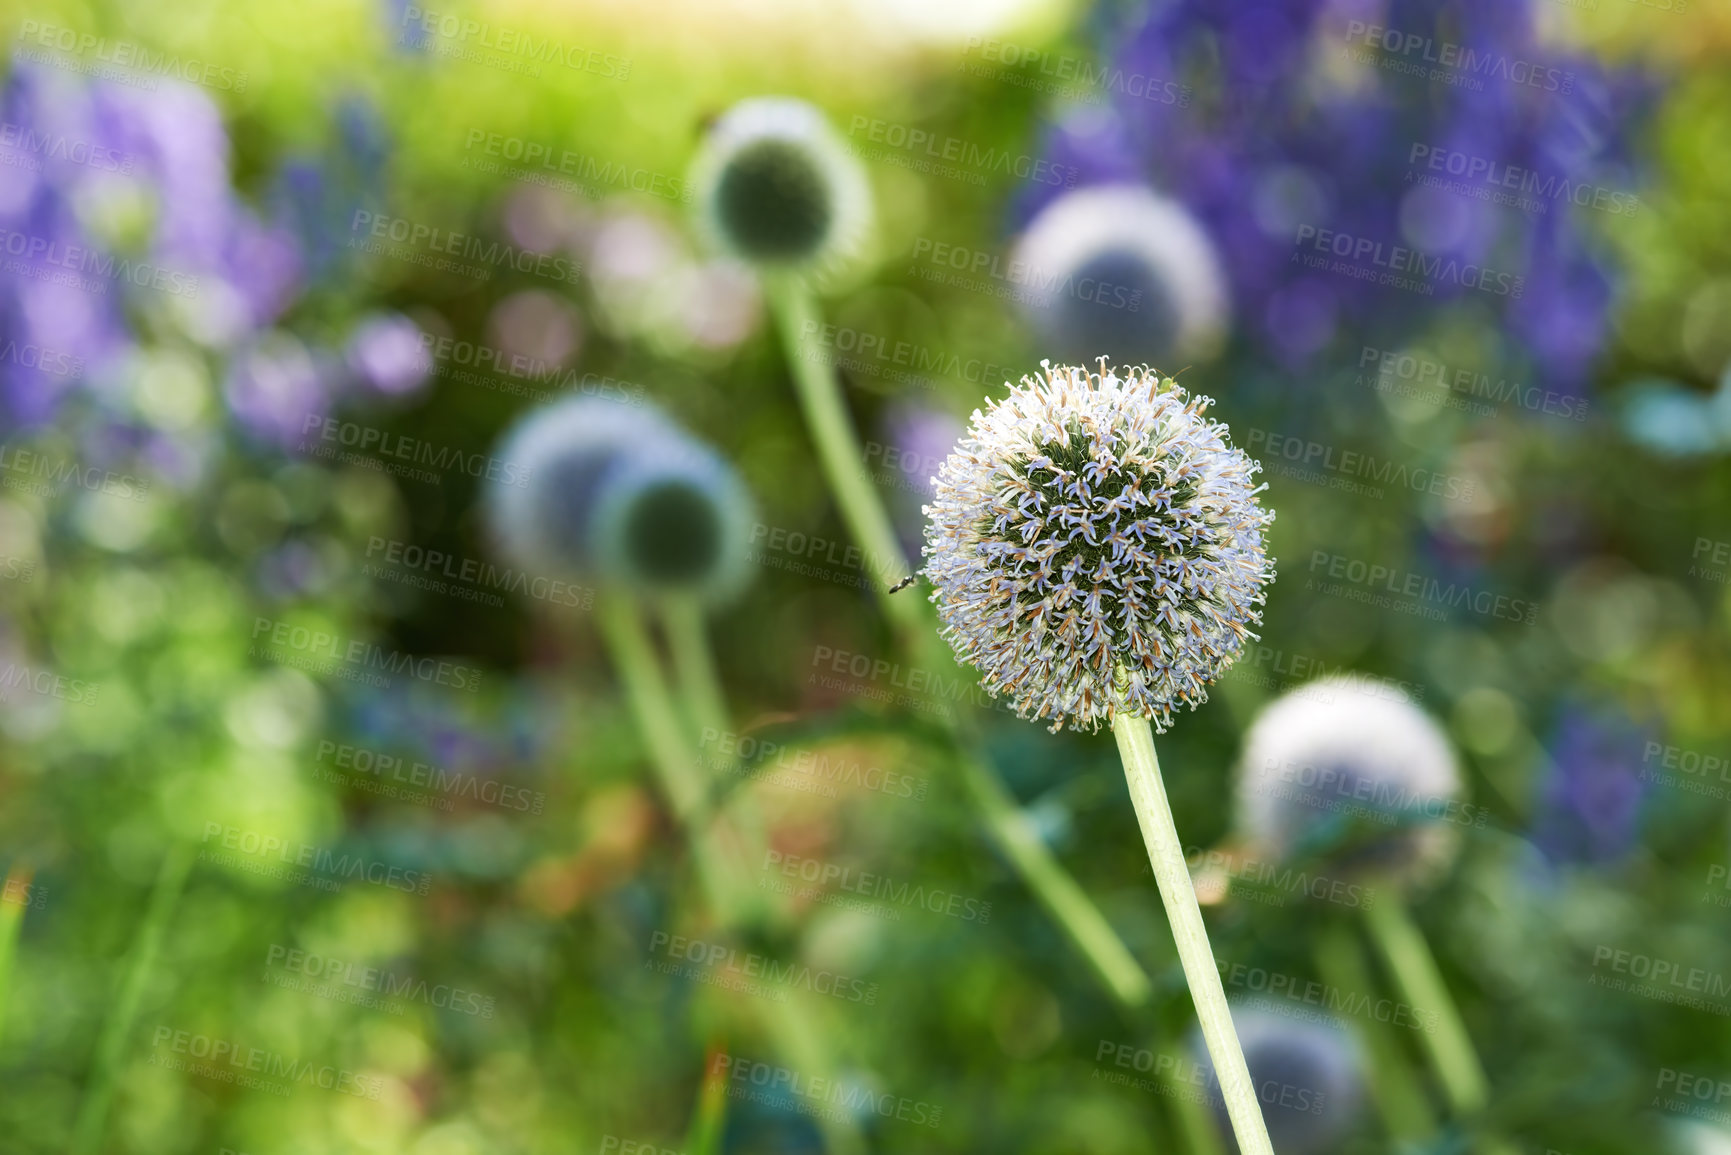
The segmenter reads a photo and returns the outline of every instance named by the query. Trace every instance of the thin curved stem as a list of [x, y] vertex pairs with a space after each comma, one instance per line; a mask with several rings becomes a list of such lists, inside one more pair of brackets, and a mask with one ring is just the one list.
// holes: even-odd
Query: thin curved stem
[[98, 1041], [92, 1074], [75, 1123], [70, 1155], [89, 1155], [100, 1148], [118, 1069], [164, 936], [195, 858], [192, 842], [176, 837], [167, 848], [147, 903], [145, 913], [116, 996]]
[[1488, 1100], [1488, 1082], [1457, 1007], [1443, 979], [1430, 948], [1398, 897], [1381, 897], [1363, 912], [1370, 935], [1403, 998], [1413, 1007], [1432, 1014], [1432, 1029], [1419, 1033], [1453, 1110], [1458, 1115], [1471, 1117], [1482, 1113]]
[[[707, 900], [718, 921], [730, 927], [755, 920], [766, 905], [749, 885], [739, 858], [726, 854], [716, 838], [704, 775], [682, 735], [680, 720], [637, 604], [626, 594], [608, 593], [597, 599], [596, 616], [627, 693], [637, 726], [650, 748], [652, 763], [690, 842]], [[809, 1017], [793, 1013], [794, 1004], [771, 1003], [763, 1024], [778, 1048], [793, 1063], [831, 1078], [835, 1073], [821, 1036], [812, 1030]], [[836, 1155], [864, 1155], [866, 1148], [858, 1127], [850, 1118], [826, 1114], [820, 1121], [828, 1149]]]
[[964, 754], [958, 760], [964, 781], [975, 800], [998, 847], [1056, 921], [1066, 931], [1116, 1001], [1126, 1007], [1141, 1007], [1152, 995], [1152, 982], [1099, 910], [1069, 873], [1056, 862], [1025, 812], [986, 765]]
[[[729, 736], [730, 720], [707, 633], [703, 606], [689, 596], [669, 596], [658, 603], [662, 625], [667, 640], [679, 693], [696, 742], [698, 760], [705, 779], [704, 789], [714, 799], [718, 780], [724, 781], [738, 769], [738, 758], [727, 751], [738, 746]], [[753, 861], [759, 861], [767, 843], [762, 815], [744, 791], [735, 792], [725, 807]]]
[[[1418, 1149], [1436, 1134], [1437, 1124], [1431, 1106], [1412, 1074], [1410, 1060], [1384, 1023], [1353, 1020], [1348, 1026], [1360, 1044], [1371, 1098], [1390, 1138], [1403, 1149]], [[1315, 954], [1321, 979], [1339, 992], [1367, 993], [1371, 990], [1369, 972], [1359, 943], [1346, 924], [1333, 920], [1317, 934]]]
[[[889, 593], [910, 571], [887, 512], [864, 471], [864, 455], [834, 372], [811, 336], [821, 330], [817, 306], [806, 283], [794, 277], [769, 278], [765, 287], [805, 419], [829, 486], [851, 535], [865, 552], [874, 591], [906, 654], [938, 670], [953, 663], [940, 639], [930, 604], [911, 593]], [[1109, 994], [1126, 1008], [1146, 1003], [1152, 989], [1149, 979], [1102, 914], [1039, 838], [987, 760], [975, 756], [959, 724], [951, 727], [960, 753], [966, 784], [996, 844], [1099, 977]]]
[[[1177, 1133], [1189, 1155], [1226, 1155], [1216, 1121], [1204, 1096], [1194, 1087], [1179, 1077], [1175, 1064], [1167, 1067], [1158, 1075], [1167, 1089], [1170, 1106]], [[1156, 1042], [1157, 1049], [1167, 1051], [1167, 1042], [1162, 1038]], [[1176, 1054], [1176, 1047], [1171, 1047], [1172, 1053]]]
[[1237, 1036], [1163, 783], [1148, 719], [1121, 712], [1114, 719], [1113, 727], [1137, 817], [1208, 1049], [1242, 1155], [1274, 1155], [1256, 1092]]
[[[822, 355], [822, 348], [807, 340], [821, 328], [817, 309], [808, 287], [795, 277], [772, 278], [766, 286], [806, 423], [845, 524], [866, 555], [866, 564], [875, 592], [884, 595], [911, 572], [890, 519], [866, 473], [863, 452], [831, 367]], [[920, 599], [880, 597], [881, 604], [899, 631], [918, 631], [927, 626]]]
[[704, 776], [681, 736], [682, 724], [663, 678], [647, 631], [636, 603], [626, 594], [606, 593], [597, 599], [595, 616], [625, 690], [637, 727], [649, 749], [650, 759], [663, 790], [689, 839], [699, 881], [713, 913], [729, 925], [747, 920], [761, 906], [749, 889], [741, 862], [723, 853], [710, 820], [709, 796]]
[[717, 1056], [723, 1052], [712, 1046], [705, 1064], [705, 1070], [692, 1120], [686, 1135], [684, 1147], [688, 1155], [720, 1155], [726, 1112], [726, 1071], [715, 1062]]
[[5, 877], [4, 890], [0, 895], [0, 1039], [4, 1038], [5, 1016], [12, 989], [12, 976], [24, 913], [28, 905], [33, 870], [16, 862]]
[[728, 714], [707, 635], [703, 610], [696, 600], [688, 596], [668, 596], [658, 603], [661, 621], [667, 640], [677, 684], [700, 748], [704, 749], [729, 729]]

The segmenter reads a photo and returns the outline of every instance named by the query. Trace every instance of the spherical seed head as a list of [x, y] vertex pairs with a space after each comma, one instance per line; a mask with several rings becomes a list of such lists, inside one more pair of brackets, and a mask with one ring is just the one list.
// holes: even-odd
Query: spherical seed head
[[560, 401], [528, 411], [501, 439], [494, 457], [515, 467], [508, 478], [501, 469], [486, 493], [486, 517], [497, 550], [517, 565], [538, 574], [592, 574], [597, 566], [591, 550], [591, 528], [601, 486], [622, 453], [632, 446], [673, 435], [670, 425], [656, 411], [588, 396]]
[[1054, 200], [1031, 222], [1016, 249], [1015, 258], [1027, 272], [1026, 313], [1044, 346], [1063, 358], [1085, 362], [1103, 355], [1116, 362], [1180, 365], [1208, 357], [1217, 350], [1228, 323], [1228, 299], [1225, 278], [1208, 235], [1183, 206], [1135, 185], [1104, 185], [1069, 192]]
[[497, 548], [514, 563], [531, 573], [616, 582], [642, 592], [685, 592], [715, 603], [736, 593], [747, 575], [746, 550], [754, 510], [748, 492], [733, 470], [711, 450], [693, 441], [657, 411], [599, 398], [576, 398], [541, 407], [527, 415], [503, 439], [495, 455], [511, 468], [500, 470], [487, 495], [487, 517]]
[[1114, 372], [1102, 362], [1099, 374], [1047, 364], [984, 411], [975, 410], [968, 432], [941, 467], [928, 516], [926, 569], [945, 637], [960, 658], [980, 668], [987, 691], [1007, 696], [1021, 716], [1051, 720], [1051, 728], [1096, 729], [1122, 711], [1149, 717], [1163, 732], [1176, 703], [1193, 707], [1206, 699], [1206, 687], [1236, 659], [1256, 623], [1272, 571], [1262, 537], [1274, 514], [1258, 506], [1255, 463], [1228, 443], [1226, 427], [1203, 416], [1210, 399], [1190, 396], [1174, 381], [1142, 368]]
[[1455, 829], [1469, 814], [1457, 801], [1462, 786], [1454, 755], [1444, 732], [1399, 687], [1371, 678], [1335, 675], [1290, 691], [1264, 708], [1246, 735], [1237, 792], [1239, 825], [1259, 852], [1275, 860], [1316, 860], [1337, 875], [1369, 878], [1386, 885], [1409, 886], [1426, 882], [1447, 865], [1456, 844]]
[[594, 554], [606, 576], [630, 588], [691, 593], [710, 603], [725, 602], [739, 591], [749, 574], [748, 539], [755, 518], [752, 499], [734, 470], [711, 450], [686, 439], [653, 442], [623, 456], [609, 473], [599, 493], [593, 527]]
[[735, 105], [713, 126], [695, 164], [692, 179], [698, 195], [701, 229], [718, 249], [759, 266], [800, 270], [824, 265], [849, 255], [869, 225], [871, 199], [865, 174], [817, 108], [791, 98], [754, 98]]
[[[1274, 1149], [1282, 1155], [1317, 1155], [1335, 1150], [1356, 1125], [1366, 1098], [1362, 1062], [1353, 1038], [1336, 1022], [1315, 1022], [1290, 1019], [1253, 1006], [1233, 1005], [1232, 1016]], [[1212, 1109], [1230, 1154], [1238, 1151], [1224, 1101], [1214, 1077], [1214, 1066], [1197, 1031], [1192, 1033], [1191, 1044], [1208, 1076]]]

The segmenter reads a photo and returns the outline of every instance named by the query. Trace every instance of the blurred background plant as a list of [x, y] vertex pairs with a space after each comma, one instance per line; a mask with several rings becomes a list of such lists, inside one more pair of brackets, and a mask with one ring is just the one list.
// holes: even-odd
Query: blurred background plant
[[[1170, 365], [1265, 466], [1278, 569], [1259, 644], [1165, 743], [1169, 791], [1199, 879], [1229, 995], [1344, 1018], [1351, 1060], [1411, 1077], [1328, 1121], [1343, 1153], [1449, 1149], [1465, 1135], [1415, 1033], [1351, 997], [1397, 989], [1381, 958], [1339, 933], [1356, 912], [1281, 873], [1250, 872], [1233, 840], [1232, 774], [1251, 720], [1279, 694], [1338, 671], [1386, 683], [1443, 725], [1479, 824], [1409, 911], [1489, 1078], [1488, 1119], [1523, 1150], [1577, 1154], [1717, 1150], [1731, 1008], [1727, 822], [1731, 296], [1731, 20], [1710, 3], [1318, 1], [796, 5], [768, 1], [120, 6], [41, 0], [9, 10], [0, 142], [0, 1044], [0, 1129], [12, 1149], [125, 1152], [269, 1152], [818, 1151], [850, 1129], [873, 1151], [1207, 1152], [1206, 1077], [1183, 1042], [1192, 1016], [1109, 740], [1046, 735], [901, 653], [806, 433], [761, 289], [748, 269], [702, 244], [689, 168], [715, 118], [744, 97], [793, 94], [822, 108], [871, 183], [877, 226], [829, 280], [805, 348], [838, 376], [874, 482], [905, 546], [918, 542], [927, 481], [973, 408], [1051, 353], [1053, 306], [1067, 329], [1169, 333]], [[761, 824], [763, 857], [741, 862], [779, 917], [723, 926], [603, 646], [592, 583], [509, 568], [492, 553], [481, 492], [515, 466], [499, 437], [532, 408], [569, 396], [661, 409], [725, 457], [760, 507], [747, 533], [752, 580], [707, 622], [726, 715], [685, 735], [720, 804]], [[964, 710], [1036, 836], [1093, 898], [1155, 987], [1141, 1011], [1109, 998], [976, 819], [940, 720]], [[1037, 222], [1100, 186], [1135, 188], [1189, 220], [1178, 264], [1100, 219], [1038, 248]], [[795, 1059], [780, 1015], [822, 1038], [833, 1076]]]

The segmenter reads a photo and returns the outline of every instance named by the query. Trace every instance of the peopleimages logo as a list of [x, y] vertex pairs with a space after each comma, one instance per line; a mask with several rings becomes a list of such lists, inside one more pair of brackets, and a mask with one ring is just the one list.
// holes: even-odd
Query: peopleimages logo
[[619, 81], [628, 80], [632, 66], [630, 59], [569, 44], [530, 32], [451, 13], [428, 10], [412, 4], [403, 6], [399, 25], [405, 32], [437, 37], [449, 43], [449, 49], [439, 53], [489, 64], [482, 51], [496, 54], [500, 62], [516, 65], [512, 70], [540, 77], [540, 65], [554, 65]]
[[709, 1062], [709, 1075], [727, 1078], [726, 1091], [728, 1097], [756, 1101], [782, 1109], [785, 1099], [792, 1098], [794, 1111], [819, 1118], [856, 1119], [862, 1114], [871, 1114], [935, 1128], [940, 1124], [944, 1112], [941, 1106], [888, 1093], [878, 1093], [861, 1081], [811, 1076], [793, 1070], [718, 1051]]
[[[687, 977], [737, 979], [749, 989], [764, 984], [761, 992], [784, 1001], [787, 989], [796, 989], [866, 1005], [876, 1005], [879, 984], [796, 962], [779, 962], [773, 958], [720, 943], [713, 943], [657, 930], [651, 934], [650, 954], [661, 954], [697, 969]], [[672, 973], [686, 973], [683, 968], [670, 968]]]
[[[57, 161], [124, 175], [132, 175], [136, 158], [113, 148], [56, 133], [39, 132], [29, 126], [0, 121], [0, 144], [33, 171], [39, 169], [42, 161]], [[11, 160], [0, 160], [0, 163], [13, 164]]]
[[248, 73], [163, 51], [156, 51], [134, 42], [114, 40], [35, 20], [24, 20], [16, 36], [18, 41], [56, 50], [77, 57], [91, 56], [98, 63], [130, 69], [149, 75], [169, 77], [217, 90], [241, 93], [247, 91]]
[[[883, 334], [809, 320], [803, 323], [800, 335], [804, 359], [855, 368], [874, 364], [908, 370], [908, 375], [894, 378], [912, 382], [921, 377], [945, 376], [987, 385], [1009, 378], [1009, 367], [977, 358], [965, 358], [951, 351], [935, 349], [904, 340], [889, 340]], [[810, 349], [815, 342], [822, 350]], [[835, 354], [826, 354], [823, 350], [833, 350]]]
[[[990, 922], [992, 904], [939, 888], [897, 880], [888, 876], [775, 850], [767, 850], [761, 869], [810, 884], [802, 896], [810, 897], [828, 888], [901, 907], [914, 908], [983, 924]], [[785, 893], [793, 888], [776, 883], [772, 888]]]
[[[1579, 421], [1585, 420], [1589, 406], [1588, 399], [1547, 390], [1468, 369], [1452, 367], [1434, 359], [1404, 351], [1364, 345], [1361, 349], [1359, 368], [1375, 367], [1375, 375], [1360, 381], [1382, 392], [1402, 394], [1402, 382], [1414, 386], [1414, 396], [1423, 397], [1433, 390], [1441, 390], [1457, 408], [1466, 408], [1475, 400], [1505, 404], [1511, 403], [1531, 412]], [[1488, 416], [1496, 411], [1487, 405], [1473, 408]]]
[[[1502, 161], [1420, 142], [1413, 142], [1409, 152], [1409, 165], [1429, 173], [1459, 178], [1468, 185], [1483, 185], [1488, 189], [1537, 199], [1539, 211], [1544, 211], [1546, 202], [1565, 200], [1579, 207], [1596, 209], [1614, 215], [1632, 215], [1639, 209], [1639, 200], [1633, 194], [1611, 190], [1557, 175], [1545, 175], [1533, 169], [1508, 164]], [[1423, 178], [1409, 169], [1408, 182]]]
[[[1309, 568], [1311, 574], [1336, 580], [1367, 595], [1349, 599], [1369, 602], [1379, 608], [1390, 608], [1408, 612], [1407, 606], [1428, 603], [1433, 607], [1464, 607], [1484, 617], [1530, 625], [1536, 621], [1538, 603], [1461, 583], [1445, 582], [1424, 574], [1315, 549]], [[1317, 577], [1307, 579], [1306, 589], [1315, 588]], [[1338, 590], [1321, 587], [1323, 593], [1338, 593]], [[1405, 601], [1398, 603], [1385, 594]]]
[[1039, 184], [1066, 187], [1074, 187], [1080, 174], [1079, 169], [1023, 154], [1014, 154], [994, 147], [982, 148], [976, 143], [952, 136], [943, 136], [928, 130], [856, 114], [850, 121], [849, 136], [866, 140], [931, 161], [962, 166], [977, 173], [994, 172]]
[[[1064, 295], [1099, 306], [1130, 312], [1139, 311], [1143, 290], [1094, 277], [1077, 277], [1066, 271], [1047, 271], [1024, 260], [1003, 257], [996, 252], [940, 241], [924, 236], [916, 238], [912, 255], [915, 273], [930, 281], [949, 284], [1024, 303], [1034, 303], [1049, 296]], [[918, 268], [922, 261], [931, 266], [935, 273]], [[954, 275], [944, 275], [942, 270], [951, 270]], [[1014, 375], [1006, 373], [1004, 381]]]
[[[1249, 426], [1244, 447], [1253, 453], [1260, 450], [1264, 465], [1280, 466], [1280, 458], [1298, 467], [1286, 475], [1301, 480], [1312, 480], [1306, 471], [1317, 470], [1345, 479], [1360, 479], [1457, 501], [1471, 499], [1476, 487], [1472, 479], [1407, 465], [1358, 451], [1340, 450], [1332, 445]], [[1382, 496], [1381, 489], [1358, 487], [1369, 489], [1373, 496]], [[1330, 483], [1336, 479], [1324, 477], [1322, 483]]]
[[10, 338], [0, 348], [0, 361], [38, 370], [49, 375], [65, 377], [76, 377], [82, 374], [85, 366], [84, 358], [31, 343], [20, 344]]
[[[134, 261], [76, 244], [67, 244], [57, 239], [8, 229], [0, 229], [0, 253], [17, 260], [17, 272], [39, 273], [60, 269], [80, 291], [106, 293], [106, 282], [128, 283], [140, 288], [148, 288], [174, 296], [197, 298], [199, 286], [199, 277], [159, 266], [147, 261]], [[85, 282], [84, 277], [97, 278]]]
[[[277, 943], [268, 948], [266, 959], [266, 979], [275, 985], [341, 1001], [367, 1005], [386, 1000], [406, 1000], [443, 1010], [490, 1019], [495, 1015], [495, 998], [447, 984], [431, 984], [412, 975], [399, 975], [388, 969], [334, 958]], [[382, 1008], [401, 1013], [387, 1004]]]
[[[968, 37], [961, 71], [1063, 96], [1089, 104], [1101, 103], [1101, 90], [1155, 103], [1188, 107], [1192, 94], [1188, 85], [1061, 53], [1028, 48], [995, 39]], [[972, 57], [989, 64], [973, 64]]]
[[333, 449], [338, 446], [392, 461], [430, 467], [435, 474], [448, 472], [454, 468], [472, 477], [520, 488], [528, 483], [532, 467], [501, 460], [480, 452], [469, 452], [369, 426], [310, 413], [303, 422], [302, 451], [318, 452], [317, 444], [309, 451], [307, 441], [322, 442]]
[[[554, 143], [501, 134], [475, 127], [466, 133], [464, 165], [486, 171], [500, 171], [500, 160], [516, 167], [515, 171], [526, 179], [542, 174], [572, 177], [578, 188], [599, 198], [599, 190], [606, 187], [634, 191], [670, 201], [690, 203], [695, 197], [693, 189], [685, 179], [642, 168], [633, 168], [561, 147]], [[483, 159], [477, 160], [471, 155], [478, 151]]]
[[94, 705], [99, 687], [94, 684], [60, 675], [50, 670], [38, 667], [34, 668], [23, 662], [9, 661], [0, 664], [0, 702], [10, 702], [13, 689], [23, 688], [41, 696], [54, 698], [74, 704]]
[[[170, 1055], [160, 1061], [154, 1056], [151, 1063], [257, 1089], [285, 1097], [293, 1084], [313, 1086], [371, 1100], [380, 1099], [384, 1084], [383, 1077], [366, 1075], [329, 1065], [316, 1065], [309, 1060], [297, 1061], [290, 1057], [234, 1041], [158, 1025], [153, 1034], [153, 1048], [167, 1047]], [[172, 1056], [182, 1055], [201, 1062], [190, 1063]]]
[[923, 801], [930, 786], [926, 779], [834, 754], [788, 746], [752, 736], [707, 727], [702, 730], [699, 759], [711, 770], [751, 777], [830, 797], [837, 796], [837, 786], [876, 792], [899, 798]]
[[[344, 853], [339, 854], [329, 848], [280, 838], [211, 821], [206, 823], [201, 841], [208, 845], [214, 838], [221, 850], [209, 849], [200, 852], [200, 859], [246, 868], [239, 855], [261, 860], [267, 870], [251, 869], [251, 873], [317, 883], [316, 888], [331, 891], [341, 889], [337, 879], [348, 881], [361, 880], [401, 892], [425, 895], [430, 891], [430, 874]], [[309, 872], [324, 877], [312, 879]]]
[[1499, 52], [1480, 50], [1449, 41], [1352, 19], [1347, 26], [1346, 37], [1349, 45], [1358, 45], [1361, 51], [1379, 49], [1399, 71], [1428, 74], [1429, 78], [1475, 89], [1483, 88], [1483, 79], [1496, 79], [1560, 94], [1572, 93], [1574, 79], [1571, 72], [1520, 59], [1513, 59]]
[[[287, 621], [255, 617], [250, 654], [282, 662], [300, 654], [316, 668], [326, 659], [362, 671], [379, 670], [382, 675], [406, 674], [419, 680], [475, 693], [480, 684], [481, 672], [478, 668], [429, 657], [418, 658], [400, 651], [393, 651], [362, 639], [346, 639], [336, 633], [299, 626]], [[370, 684], [389, 686], [388, 676]], [[299, 668], [307, 668], [304, 662], [290, 661]]]
[[[471, 275], [478, 269], [483, 275], [490, 275], [490, 269], [506, 268], [563, 283], [576, 283], [581, 279], [582, 267], [580, 263], [558, 254], [540, 253], [500, 241], [489, 241], [477, 236], [365, 210], [356, 210], [351, 221], [349, 247], [359, 247], [356, 241], [388, 242], [445, 259], [453, 270]], [[448, 263], [459, 261], [477, 262], [468, 268]]]
[[541, 814], [545, 801], [544, 793], [494, 779], [405, 758], [365, 747], [339, 743], [327, 739], [319, 741], [314, 762], [330, 765], [381, 783], [451, 799], [464, 799], [506, 810]]
[[1296, 234], [1294, 260], [1311, 267], [1431, 296], [1437, 284], [1447, 284], [1519, 300], [1524, 293], [1524, 277], [1448, 257], [1425, 254], [1405, 246], [1389, 244], [1370, 238], [1306, 224], [1299, 226]]

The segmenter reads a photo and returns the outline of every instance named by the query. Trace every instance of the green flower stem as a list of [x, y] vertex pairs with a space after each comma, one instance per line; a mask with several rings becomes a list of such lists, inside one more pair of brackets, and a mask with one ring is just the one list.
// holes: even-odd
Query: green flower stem
[[[1348, 1024], [1360, 1045], [1372, 1101], [1390, 1138], [1398, 1145], [1422, 1146], [1437, 1133], [1437, 1121], [1397, 1039], [1383, 1023], [1354, 1020]], [[1361, 946], [1349, 926], [1335, 919], [1319, 930], [1314, 947], [1319, 973], [1324, 982], [1341, 992], [1369, 993], [1371, 980]]]
[[684, 1141], [684, 1149], [687, 1155], [717, 1155], [721, 1152], [726, 1110], [726, 1076], [724, 1071], [717, 1070], [713, 1061], [719, 1051], [712, 1047], [706, 1060], [704, 1075], [700, 1085], [697, 1104]]
[[1430, 1011], [1434, 1016], [1433, 1030], [1419, 1032], [1454, 1113], [1465, 1118], [1480, 1115], [1488, 1100], [1487, 1080], [1457, 1007], [1442, 978], [1433, 954], [1399, 897], [1380, 898], [1364, 911], [1366, 926], [1403, 999], [1414, 1008]]
[[1079, 948], [1113, 997], [1122, 1005], [1133, 1008], [1146, 1004], [1152, 993], [1151, 981], [1099, 910], [1072, 877], [1054, 859], [1028, 817], [987, 765], [964, 754], [958, 760], [965, 784], [983, 815], [998, 847], [1026, 881], [1032, 891]]
[[[1214, 1116], [1194, 1086], [1179, 1078], [1173, 1065], [1157, 1075], [1166, 1087], [1171, 1110], [1183, 1151], [1191, 1155], [1225, 1155], [1222, 1139]], [[1162, 1034], [1155, 1037], [1156, 1053], [1178, 1054], [1177, 1044]]]
[[[637, 726], [648, 745], [657, 774], [692, 845], [696, 869], [713, 913], [722, 925], [732, 927], [755, 920], [765, 906], [751, 887], [739, 858], [728, 856], [715, 838], [706, 785], [701, 770], [681, 735], [681, 722], [637, 604], [627, 593], [609, 592], [597, 599], [596, 617], [624, 685]], [[831, 1077], [834, 1073], [822, 1037], [812, 1030], [810, 1016], [795, 1013], [796, 1003], [769, 1003], [764, 1026], [780, 1052], [799, 1067]], [[866, 1148], [856, 1124], [847, 1117], [822, 1119], [827, 1148], [835, 1155], [864, 1155]]]
[[[867, 566], [881, 607], [898, 634], [904, 652], [940, 670], [954, 661], [943, 650], [929, 603], [910, 592], [890, 596], [889, 590], [910, 572], [889, 518], [864, 469], [864, 456], [833, 372], [823, 357], [807, 355], [803, 335], [813, 331], [820, 318], [809, 288], [796, 277], [766, 278], [766, 291], [809, 429], [830, 487], [851, 534], [867, 554]], [[1147, 1002], [1152, 988], [1148, 977], [1097, 908], [1031, 829], [1021, 810], [988, 763], [966, 752], [970, 744], [957, 735], [965, 781], [998, 846], [1100, 977], [1113, 997], [1131, 1008]]]
[[720, 921], [732, 925], [749, 919], [759, 907], [739, 859], [724, 854], [711, 821], [707, 786], [701, 770], [681, 737], [682, 725], [659, 668], [658, 661], [638, 607], [628, 594], [608, 592], [597, 598], [596, 618], [620, 676], [638, 729], [649, 747], [650, 758], [663, 790], [690, 841], [697, 874], [712, 911]]
[[196, 856], [191, 841], [177, 837], [169, 844], [161, 863], [114, 1002], [99, 1037], [91, 1076], [74, 1127], [70, 1155], [90, 1155], [100, 1149], [119, 1067], [148, 982], [160, 952], [162, 941]]
[[[866, 473], [863, 452], [830, 365], [820, 355], [821, 349], [806, 349], [806, 336], [819, 322], [818, 310], [807, 285], [796, 277], [780, 276], [768, 279], [766, 289], [805, 418], [829, 484], [850, 533], [866, 553], [865, 561], [875, 592], [884, 595], [911, 572], [890, 519]], [[881, 598], [886, 614], [900, 632], [916, 636], [907, 640], [917, 645], [917, 635], [928, 626], [920, 597]]]
[[[768, 1011], [770, 1028], [780, 1048], [800, 1068], [833, 1079], [838, 1073], [828, 1059], [824, 1032], [819, 1029], [819, 1009], [808, 1000], [802, 1001], [798, 996], [803, 992], [791, 992], [787, 1002], [771, 1002]], [[850, 1114], [826, 1111], [818, 1113], [817, 1120], [825, 1138], [827, 1149], [835, 1155], [865, 1155], [867, 1149], [864, 1139]]]
[[16, 893], [25, 896], [17, 902], [0, 899], [0, 1039], [4, 1036], [6, 1010], [11, 1000], [11, 978], [15, 964], [17, 945], [25, 910], [28, 904], [29, 886], [33, 871], [21, 864], [14, 864], [5, 879], [4, 895]]
[[688, 596], [669, 596], [659, 603], [660, 616], [670, 652], [676, 681], [701, 750], [708, 732], [723, 733], [729, 728], [726, 706], [706, 632], [704, 610], [695, 599]]
[[1210, 1055], [1242, 1155], [1274, 1155], [1255, 1090], [1236, 1032], [1166, 795], [1148, 718], [1121, 712], [1115, 716], [1113, 727], [1137, 817]]
[[[725, 752], [730, 744], [714, 737], [730, 730], [729, 716], [706, 631], [706, 621], [702, 606], [692, 597], [670, 596], [659, 603], [660, 617], [672, 659], [676, 684], [696, 741], [701, 769], [707, 769], [704, 788], [713, 797], [715, 779], [725, 778], [737, 768], [737, 758]], [[726, 811], [737, 827], [751, 861], [762, 862], [762, 851], [767, 844], [763, 818], [744, 791], [735, 792]]]

